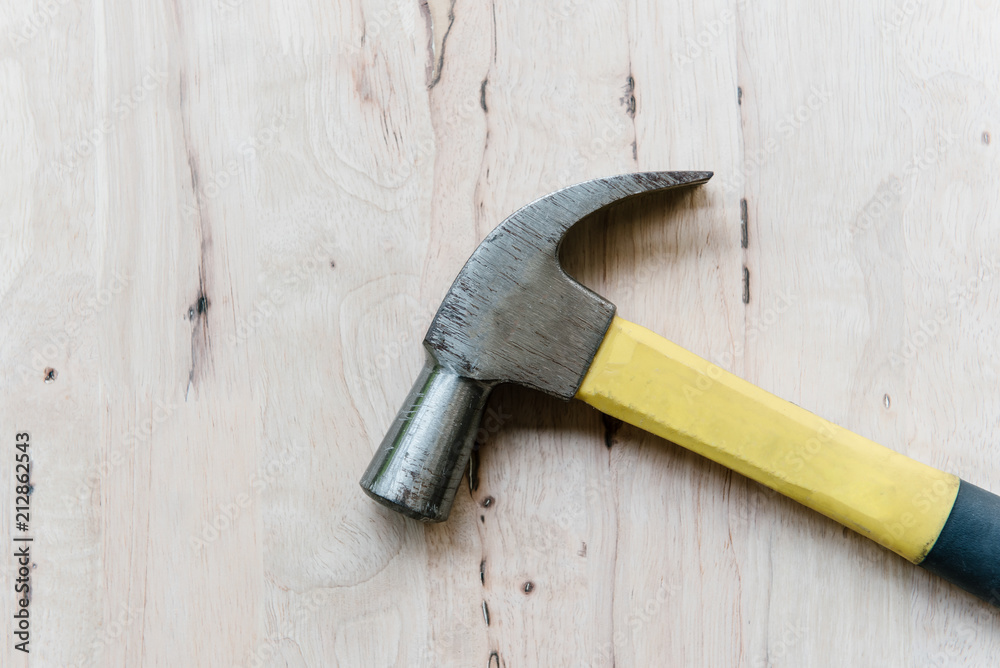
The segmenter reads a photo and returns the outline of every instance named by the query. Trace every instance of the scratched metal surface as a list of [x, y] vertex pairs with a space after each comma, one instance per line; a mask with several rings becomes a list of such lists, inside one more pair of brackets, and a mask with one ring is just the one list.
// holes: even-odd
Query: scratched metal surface
[[710, 173], [632, 173], [575, 184], [549, 194], [519, 209], [492, 230], [463, 266], [449, 291], [445, 295], [424, 339], [441, 363], [471, 378], [485, 381], [518, 383], [569, 400], [576, 393], [614, 315], [614, 305], [568, 276], [559, 262], [559, 249], [568, 230], [589, 215], [644, 193], [663, 192], [683, 186], [694, 187], [708, 180]]
[[[446, 524], [423, 526], [372, 503], [356, 483], [424, 361], [421, 341], [459, 268], [494, 225], [529, 201], [577, 181], [638, 170], [712, 170], [713, 181], [683, 196], [629, 203], [572, 231], [561, 252], [568, 273], [618, 306], [618, 312], [777, 394], [881, 443], [996, 492], [1000, 478], [998, 371], [1000, 212], [996, 38], [1000, 19], [991, 4], [829, 3], [791, 8], [775, 1], [482, 3], [463, 0], [363, 0], [292, 3], [226, 1], [201, 3], [14, 3], [0, 12], [0, 236], [0, 418], [3, 461], [12, 463], [14, 433], [32, 433], [32, 650], [30, 663], [4, 635], [2, 666], [248, 665], [257, 666], [993, 665], [1000, 652], [999, 618], [982, 603], [791, 502], [646, 434], [534, 390], [499, 387], [486, 409], [473, 466]], [[1, 613], [13, 615], [14, 550], [3, 551]], [[15, 483], [4, 473], [0, 496], [10, 510]], [[18, 533], [4, 511], [4, 535]]]

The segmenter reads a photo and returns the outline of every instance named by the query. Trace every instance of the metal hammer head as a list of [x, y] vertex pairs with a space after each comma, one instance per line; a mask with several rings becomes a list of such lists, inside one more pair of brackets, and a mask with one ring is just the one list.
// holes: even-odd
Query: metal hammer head
[[425, 337], [426, 364], [360, 482], [372, 498], [408, 516], [425, 521], [444, 521], [449, 513], [472, 448], [487, 397], [494, 386], [505, 381], [522, 384], [567, 400], [575, 395], [614, 316], [615, 306], [568, 276], [559, 264], [558, 250], [566, 231], [581, 219], [613, 203], [643, 193], [705, 183], [712, 172], [648, 172], [592, 180], [556, 191], [516, 211], [487, 236], [463, 267], [441, 305]]

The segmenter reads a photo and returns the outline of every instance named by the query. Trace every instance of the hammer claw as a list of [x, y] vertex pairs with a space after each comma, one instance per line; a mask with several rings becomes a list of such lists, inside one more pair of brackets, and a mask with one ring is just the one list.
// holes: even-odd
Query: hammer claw
[[489, 235], [488, 239], [516, 232], [519, 228], [525, 228], [533, 236], [542, 238], [557, 247], [569, 229], [586, 216], [610, 205], [642, 194], [703, 184], [711, 178], [714, 173], [707, 171], [678, 171], [674, 172], [646, 172], [625, 174], [591, 180], [566, 187], [542, 197], [515, 212]]

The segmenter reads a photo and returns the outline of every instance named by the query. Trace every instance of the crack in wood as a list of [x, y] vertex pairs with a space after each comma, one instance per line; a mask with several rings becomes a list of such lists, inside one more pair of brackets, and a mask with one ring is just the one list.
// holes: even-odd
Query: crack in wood
[[479, 473], [480, 459], [478, 447], [474, 447], [470, 455], [468, 473], [469, 491], [471, 496], [478, 488], [479, 484]]
[[744, 250], [748, 248], [748, 206], [746, 198], [741, 198], [740, 203], [741, 233], [741, 246]]
[[440, 14], [440, 8], [437, 12], [433, 11], [442, 4], [434, 0], [420, 0], [420, 11], [424, 16], [428, 29], [428, 81], [427, 88], [432, 89], [439, 82], [442, 75], [447, 40], [455, 20], [455, 14], [454, 10], [456, 0], [450, 0], [447, 15], [447, 26], [441, 36], [440, 40], [435, 39], [438, 33], [438, 27], [435, 20], [435, 13]]
[[208, 296], [209, 274], [209, 266], [207, 258], [211, 250], [211, 234], [206, 217], [199, 187], [200, 179], [196, 154], [192, 147], [185, 92], [187, 81], [185, 74], [182, 70], [179, 77], [179, 93], [178, 100], [183, 129], [184, 148], [186, 152], [192, 193], [195, 203], [195, 212], [199, 242], [198, 273], [198, 292], [187, 313], [189, 321], [192, 321], [190, 366], [188, 374], [188, 381], [185, 397], [185, 402], [198, 379], [200, 370], [209, 356], [210, 342], [207, 316], [211, 303]]
[[624, 88], [624, 96], [619, 100], [626, 108], [626, 113], [630, 118], [634, 120], [636, 112], [636, 99], [634, 94], [635, 88], [635, 84], [634, 79], [630, 71], [626, 79], [626, 84]]

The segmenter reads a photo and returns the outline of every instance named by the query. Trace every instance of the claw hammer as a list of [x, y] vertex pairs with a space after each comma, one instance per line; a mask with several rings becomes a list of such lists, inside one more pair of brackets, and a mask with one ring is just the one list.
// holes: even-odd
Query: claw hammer
[[579, 220], [618, 201], [644, 193], [704, 184], [711, 172], [647, 172], [591, 180], [553, 192], [514, 212], [486, 237], [461, 270], [439, 308], [424, 339], [426, 363], [360, 482], [373, 499], [407, 516], [432, 523], [447, 519], [469, 458], [487, 398], [499, 383], [518, 383], [566, 400], [578, 398], [599, 410], [691, 450], [806, 505], [1000, 608], [1000, 497], [858, 435], [759, 388], [646, 329], [618, 317], [614, 305], [568, 276], [560, 265], [558, 251], [565, 233]]

